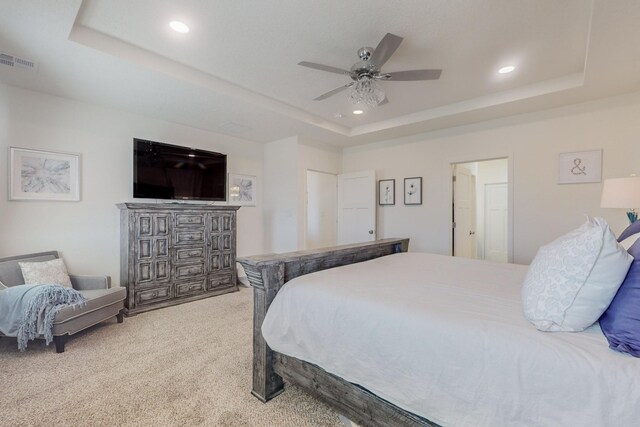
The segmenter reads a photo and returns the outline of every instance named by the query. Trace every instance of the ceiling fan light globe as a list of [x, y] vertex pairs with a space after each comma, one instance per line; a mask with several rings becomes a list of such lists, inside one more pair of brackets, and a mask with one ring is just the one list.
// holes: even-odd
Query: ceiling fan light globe
[[351, 88], [349, 95], [350, 101], [354, 104], [360, 105], [365, 108], [369, 109], [377, 107], [385, 98], [385, 94], [376, 81], [368, 76], [361, 76]]

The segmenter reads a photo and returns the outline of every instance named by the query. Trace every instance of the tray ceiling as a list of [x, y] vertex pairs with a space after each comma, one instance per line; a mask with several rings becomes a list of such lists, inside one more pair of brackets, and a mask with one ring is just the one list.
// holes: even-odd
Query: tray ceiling
[[[640, 3], [636, 1], [466, 0], [348, 1], [301, 2], [293, 0], [265, 1], [147, 0], [128, 1], [64, 0], [55, 2], [29, 1], [3, 3], [1, 50], [39, 61], [39, 72], [31, 75], [0, 68], [0, 80], [10, 84], [159, 117], [171, 121], [264, 142], [295, 135], [341, 147], [588, 100], [640, 88], [640, 46], [633, 41], [640, 39]], [[390, 103], [356, 117], [345, 93], [319, 102], [311, 99], [350, 81], [347, 77], [297, 66], [298, 61], [306, 60], [348, 69], [357, 59], [357, 48], [376, 45], [387, 31], [405, 38], [382, 71], [428, 68], [443, 68], [441, 80], [422, 82], [381, 82]], [[176, 18], [188, 24], [191, 32], [178, 35], [167, 24]], [[516, 65], [514, 73], [499, 75], [496, 70], [505, 65]]]

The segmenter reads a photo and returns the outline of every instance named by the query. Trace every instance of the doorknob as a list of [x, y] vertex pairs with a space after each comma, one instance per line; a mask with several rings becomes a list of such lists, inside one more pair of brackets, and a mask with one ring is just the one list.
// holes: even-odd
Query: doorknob
[[369, 230], [369, 234], [374, 234], [374, 231], [373, 230]]

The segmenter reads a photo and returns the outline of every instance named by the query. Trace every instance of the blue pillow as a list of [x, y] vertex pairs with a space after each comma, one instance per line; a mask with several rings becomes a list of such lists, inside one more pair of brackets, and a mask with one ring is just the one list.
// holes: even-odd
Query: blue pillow
[[640, 238], [627, 250], [634, 258], [626, 277], [611, 303], [600, 319], [600, 326], [609, 343], [611, 349], [629, 354], [636, 357], [640, 357]]
[[618, 242], [621, 242], [627, 238], [637, 233], [640, 233], [640, 220], [638, 220], [633, 223], [624, 230], [618, 239]]

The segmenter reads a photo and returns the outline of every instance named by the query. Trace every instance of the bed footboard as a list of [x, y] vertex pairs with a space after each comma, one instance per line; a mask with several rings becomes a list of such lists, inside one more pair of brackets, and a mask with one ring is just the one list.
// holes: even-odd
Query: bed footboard
[[317, 366], [279, 353], [275, 353], [275, 369], [286, 381], [294, 383], [308, 393], [330, 406], [350, 420], [361, 426], [374, 427], [440, 427], [439, 425], [424, 418], [404, 410], [383, 399], [367, 390], [329, 373]]
[[384, 239], [379, 241], [333, 247], [307, 251], [301, 251], [282, 254], [272, 254], [239, 258], [238, 262], [243, 266], [254, 292], [253, 341], [253, 377], [252, 394], [262, 401], [265, 402], [278, 395], [283, 389], [283, 379], [274, 371], [274, 352], [269, 348], [261, 334], [261, 327], [268, 309], [280, 288], [289, 280], [302, 275], [326, 269], [360, 262], [395, 253], [404, 252], [408, 249], [409, 239]]

